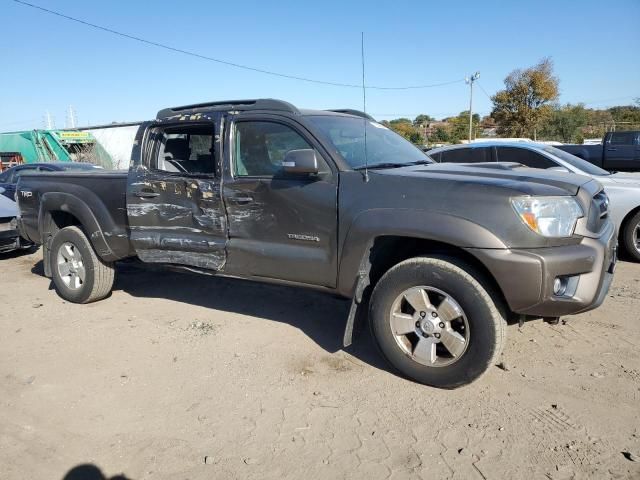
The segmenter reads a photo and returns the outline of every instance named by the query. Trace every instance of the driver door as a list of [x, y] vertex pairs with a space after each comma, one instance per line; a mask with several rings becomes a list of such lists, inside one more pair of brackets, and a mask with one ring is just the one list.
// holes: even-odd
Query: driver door
[[[315, 285], [335, 287], [337, 273], [337, 173], [319, 143], [300, 125], [288, 119], [265, 115], [241, 114], [231, 118], [225, 143], [226, 157], [230, 160], [225, 173], [224, 190], [229, 232], [227, 273], [248, 277], [263, 277]], [[317, 173], [297, 175], [283, 173], [283, 160], [288, 151], [314, 148], [319, 166]]]

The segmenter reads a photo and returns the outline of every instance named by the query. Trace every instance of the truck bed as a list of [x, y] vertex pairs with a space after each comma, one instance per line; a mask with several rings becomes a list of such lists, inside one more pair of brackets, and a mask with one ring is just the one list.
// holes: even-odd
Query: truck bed
[[[87, 234], [100, 245], [99, 252], [104, 258], [114, 260], [132, 255], [132, 251], [127, 232], [128, 225], [126, 205], [127, 171], [71, 171], [67, 172], [35, 173], [24, 174], [20, 177], [17, 187], [17, 199], [21, 212], [20, 222], [23, 234], [36, 243], [45, 245], [47, 240], [40, 237], [41, 225], [47, 222], [56, 222], [56, 215], [70, 214], [81, 219]], [[44, 206], [57, 212], [45, 218], [41, 218], [40, 209]]]

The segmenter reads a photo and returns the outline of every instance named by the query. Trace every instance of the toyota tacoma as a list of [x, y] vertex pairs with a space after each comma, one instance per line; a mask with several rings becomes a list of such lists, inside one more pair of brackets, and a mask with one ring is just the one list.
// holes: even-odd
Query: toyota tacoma
[[367, 320], [382, 355], [405, 376], [428, 385], [451, 389], [475, 380], [497, 361], [504, 343], [507, 321], [558, 317], [597, 308], [607, 295], [615, 264], [615, 230], [608, 213], [606, 195], [597, 180], [573, 174], [528, 169], [513, 163], [463, 164], [435, 164], [423, 152], [362, 112], [303, 110], [280, 100], [264, 99], [196, 104], [160, 110], [155, 120], [141, 124], [133, 145], [130, 171], [74, 172], [23, 174], [18, 182], [19, 228], [23, 236], [43, 246], [44, 270], [63, 299], [81, 304], [108, 297], [114, 283], [114, 262], [133, 256], [144, 262], [169, 264], [192, 271], [314, 288], [352, 301], [344, 333], [344, 345], [350, 345], [355, 324]]

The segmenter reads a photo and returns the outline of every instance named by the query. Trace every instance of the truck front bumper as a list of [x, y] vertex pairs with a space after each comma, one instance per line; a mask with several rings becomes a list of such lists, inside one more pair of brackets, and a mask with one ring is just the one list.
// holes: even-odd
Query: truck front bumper
[[[556, 317], [584, 312], [599, 307], [605, 299], [612, 281], [617, 257], [617, 240], [613, 224], [609, 223], [598, 239], [585, 237], [578, 245], [532, 249], [468, 249], [468, 251], [481, 261], [493, 275], [501, 289], [510, 308], [514, 313], [542, 317]], [[558, 278], [568, 286], [563, 294], [554, 293], [554, 283]]]

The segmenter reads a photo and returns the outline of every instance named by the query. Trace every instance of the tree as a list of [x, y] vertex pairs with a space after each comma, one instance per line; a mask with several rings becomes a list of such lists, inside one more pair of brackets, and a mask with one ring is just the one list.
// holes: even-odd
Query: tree
[[435, 120], [434, 118], [426, 114], [420, 114], [414, 119], [413, 124], [414, 126], [418, 126], [429, 123]]
[[637, 129], [640, 124], [640, 106], [616, 106], [608, 109], [615, 124], [617, 130], [626, 130]]
[[[448, 118], [447, 121], [450, 126], [449, 136], [452, 143], [459, 143], [463, 139], [468, 139], [469, 133], [469, 110], [461, 112], [458, 116]], [[480, 115], [476, 113], [472, 115], [473, 132], [477, 132], [478, 126], [480, 122]]]
[[430, 137], [430, 141], [434, 143], [446, 143], [450, 142], [450, 137], [448, 131], [443, 127], [436, 127], [435, 131], [434, 132]]
[[589, 118], [589, 111], [585, 109], [584, 104], [571, 105], [570, 103], [563, 106], [556, 106], [552, 111], [548, 119], [542, 126], [541, 130], [542, 136], [547, 139], [561, 141], [566, 143], [571, 142], [580, 142], [583, 137], [583, 128], [587, 125]]
[[559, 79], [553, 75], [553, 61], [549, 58], [544, 58], [536, 65], [523, 70], [517, 69], [511, 72], [504, 80], [505, 89], [497, 92], [492, 98], [494, 106], [491, 116], [495, 119], [498, 126], [498, 134], [502, 136], [525, 137], [532, 136], [536, 138], [538, 128], [543, 120], [549, 117], [552, 111], [551, 103], [557, 100], [559, 93]]
[[425, 143], [421, 132], [413, 123], [410, 119], [406, 118], [400, 118], [398, 119], [391, 120], [388, 122], [383, 123], [406, 139], [415, 144]]

